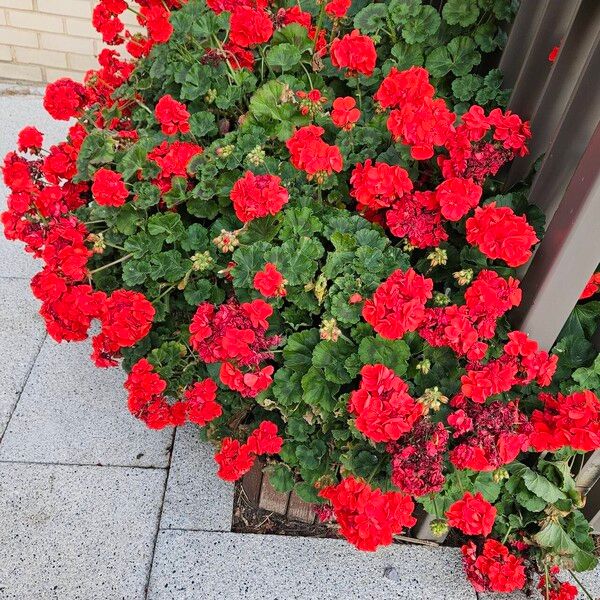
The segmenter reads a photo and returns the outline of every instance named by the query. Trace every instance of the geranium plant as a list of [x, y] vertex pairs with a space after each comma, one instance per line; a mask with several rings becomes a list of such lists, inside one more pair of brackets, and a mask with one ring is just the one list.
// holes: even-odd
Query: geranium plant
[[[101, 327], [93, 339], [93, 360], [100, 368], [124, 364], [130, 413], [155, 429], [191, 422], [215, 445], [218, 474], [229, 482], [239, 479], [264, 455], [273, 486], [315, 503], [322, 519], [335, 518], [343, 535], [360, 549], [372, 551], [415, 523], [415, 503], [434, 517], [433, 527], [438, 534], [452, 526], [465, 538], [462, 550], [467, 575], [477, 590], [513, 591], [526, 585], [527, 573], [538, 573], [547, 598], [572, 598], [576, 592], [557, 578], [557, 566], [577, 571], [594, 567], [593, 544], [570, 469], [576, 456], [600, 447], [600, 402], [558, 353], [549, 353], [523, 332], [511, 330], [505, 315], [522, 300], [515, 268], [525, 264], [544, 231], [540, 212], [526, 203], [524, 187], [500, 196], [495, 176], [511, 159], [527, 152], [529, 125], [506, 109], [498, 72], [473, 72], [483, 57], [503, 45], [502, 23], [515, 13], [507, 0], [448, 0], [440, 10], [419, 0], [270, 2], [266, 0], [102, 0], [94, 12], [94, 24], [109, 44], [124, 45], [133, 59], [104, 49], [98, 70], [89, 72], [82, 84], [64, 78], [48, 86], [43, 104], [55, 119], [76, 119], [65, 141], [44, 152], [41, 132], [27, 127], [19, 137], [19, 152], [6, 156], [3, 172], [11, 193], [2, 218], [8, 238], [21, 240], [45, 265], [31, 282], [50, 335], [58, 341], [83, 341], [95, 319]], [[147, 35], [125, 31], [120, 15], [134, 10]]]

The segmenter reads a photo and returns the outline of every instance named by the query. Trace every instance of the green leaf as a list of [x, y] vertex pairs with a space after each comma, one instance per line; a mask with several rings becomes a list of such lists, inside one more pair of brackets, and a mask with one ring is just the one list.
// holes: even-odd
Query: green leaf
[[306, 502], [313, 503], [317, 503], [322, 502], [318, 495], [317, 491], [313, 485], [305, 482], [300, 482], [295, 485], [294, 490], [299, 497]]
[[305, 403], [313, 407], [319, 407], [326, 411], [331, 412], [337, 401], [335, 395], [339, 390], [340, 386], [327, 380], [324, 374], [321, 370], [314, 367], [310, 367], [306, 374], [302, 378], [301, 382], [303, 391], [304, 392], [302, 398]]
[[596, 358], [592, 366], [588, 368], [582, 367], [574, 371], [572, 378], [578, 383], [579, 383], [582, 389], [591, 389], [593, 390], [600, 389], [600, 353]]
[[388, 10], [393, 23], [398, 26], [402, 26], [408, 22], [414, 17], [418, 15], [421, 7], [421, 0], [392, 0], [389, 3]]
[[150, 235], [157, 236], [163, 236], [167, 242], [172, 243], [182, 238], [185, 233], [185, 229], [181, 221], [181, 218], [179, 214], [172, 212], [154, 214], [148, 221], [148, 231]]
[[277, 265], [280, 271], [291, 286], [307, 284], [314, 276], [317, 269], [317, 265], [316, 260], [322, 257], [325, 251], [321, 243], [313, 238], [303, 237], [299, 239], [291, 239], [285, 242], [279, 247], [274, 247], [265, 256], [267, 262], [272, 262]]
[[424, 63], [424, 56], [421, 46], [414, 44], [408, 44], [404, 42], [399, 42], [392, 47], [391, 52], [396, 60], [395, 66], [400, 70], [404, 70], [409, 68], [412, 66], [422, 66]]
[[124, 263], [122, 270], [123, 281], [127, 287], [134, 287], [143, 284], [149, 276], [151, 269], [149, 262], [142, 260], [133, 260], [133, 259]]
[[452, 89], [453, 93], [458, 100], [466, 102], [472, 99], [483, 84], [483, 78], [477, 75], [469, 74], [456, 79], [452, 83]]
[[405, 22], [402, 28], [402, 36], [408, 44], [421, 43], [435, 36], [440, 26], [441, 20], [439, 14], [435, 8], [429, 5], [425, 5], [420, 7], [419, 11], [409, 20]]
[[258, 242], [248, 246], [244, 246], [237, 249], [233, 253], [232, 258], [236, 265], [231, 271], [235, 288], [251, 288], [253, 284], [253, 280], [256, 273], [264, 268], [265, 263], [268, 262], [265, 258], [265, 253], [271, 246], [265, 242]]
[[284, 72], [290, 70], [301, 61], [301, 53], [294, 45], [287, 43], [282, 43], [278, 45], [272, 46], [266, 55], [266, 61], [269, 66], [274, 69], [280, 69]]
[[477, 21], [479, 14], [479, 10], [476, 0], [447, 0], [447, 1], [442, 10], [442, 15], [445, 21], [450, 25], [461, 25], [463, 28], [473, 24]]
[[511, 474], [520, 477], [525, 485], [530, 491], [550, 504], [553, 504], [559, 500], [566, 498], [566, 494], [541, 474], [537, 473], [525, 465], [516, 462], [510, 469]]
[[165, 280], [171, 284], [181, 279], [186, 273], [191, 263], [189, 260], [184, 261], [181, 253], [176, 250], [170, 250], [153, 256], [151, 260], [151, 267], [150, 276], [156, 281]]
[[358, 353], [363, 364], [382, 364], [393, 370], [397, 375], [401, 376], [406, 373], [410, 351], [408, 345], [402, 340], [388, 340], [378, 336], [364, 338], [360, 343]]
[[320, 337], [318, 329], [310, 329], [301, 332], [292, 334], [288, 339], [286, 345], [283, 350], [283, 354], [286, 368], [301, 373], [305, 373], [311, 367], [313, 351], [316, 346], [319, 342]]
[[216, 124], [215, 114], [207, 111], [197, 112], [192, 115], [190, 119], [190, 128], [193, 135], [197, 138], [207, 137], [216, 134], [218, 130]]
[[320, 466], [322, 457], [324, 456], [327, 449], [326, 444], [320, 439], [314, 439], [310, 445], [300, 444], [296, 449], [296, 456], [301, 467], [310, 471], [315, 471]]
[[142, 231], [134, 235], [128, 236], [124, 243], [124, 247], [126, 251], [133, 254], [135, 259], [140, 259], [146, 254], [158, 254], [162, 249], [164, 238], [157, 236], [152, 236], [147, 233]]
[[452, 39], [447, 46], [452, 62], [452, 71], [455, 75], [459, 76], [468, 74], [474, 66], [478, 65], [481, 60], [481, 56], [473, 39], [467, 36], [459, 36]]
[[79, 179], [91, 179], [96, 170], [100, 167], [111, 163], [114, 157], [115, 149], [114, 141], [109, 132], [102, 129], [94, 129], [85, 139], [78, 154], [77, 162], [78, 176]]
[[314, 47], [314, 43], [308, 36], [308, 32], [306, 28], [297, 23], [292, 23], [277, 30], [274, 34], [272, 40], [273, 45], [278, 45], [284, 43], [292, 46], [301, 53], [311, 51]]
[[269, 476], [269, 481], [275, 490], [282, 493], [289, 493], [294, 487], [295, 481], [291, 470], [285, 463], [277, 463], [276, 465], [272, 465], [266, 468], [265, 473]]
[[344, 366], [345, 360], [356, 350], [354, 345], [340, 338], [337, 342], [329, 341], [321, 341], [314, 349], [312, 361], [313, 366], [323, 371], [326, 377], [330, 382], [341, 384], [348, 383], [353, 379]]
[[386, 21], [388, 17], [388, 11], [384, 3], [380, 4], [370, 4], [368, 5], [357, 13], [354, 19], [354, 27], [360, 30], [361, 34], [370, 35], [377, 33], [380, 29], [384, 29], [386, 25]]
[[184, 299], [192, 306], [197, 306], [210, 298], [213, 286], [208, 280], [202, 279], [188, 283], [184, 291]]

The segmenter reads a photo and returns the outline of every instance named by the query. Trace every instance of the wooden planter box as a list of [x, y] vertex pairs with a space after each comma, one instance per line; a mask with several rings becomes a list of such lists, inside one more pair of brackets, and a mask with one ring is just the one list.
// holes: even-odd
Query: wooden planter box
[[262, 471], [264, 465], [257, 460], [250, 472], [246, 474], [242, 480], [242, 488], [251, 504], [255, 507], [274, 513], [285, 516], [288, 520], [311, 524], [315, 522], [316, 517], [312, 510], [311, 504], [304, 501], [294, 492], [283, 493], [276, 491], [270, 483], [268, 476], [264, 475]]

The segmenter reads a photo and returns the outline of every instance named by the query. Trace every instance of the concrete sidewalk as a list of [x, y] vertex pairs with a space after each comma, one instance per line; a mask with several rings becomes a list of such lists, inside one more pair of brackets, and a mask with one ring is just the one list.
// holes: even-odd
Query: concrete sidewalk
[[[216, 478], [211, 447], [198, 441], [193, 428], [158, 433], [149, 431], [127, 413], [120, 369], [100, 370], [91, 365], [89, 344], [57, 344], [47, 337], [29, 287], [29, 280], [37, 267], [21, 248], [0, 236], [0, 561], [0, 600], [204, 600], [215, 599], [328, 600], [476, 600], [477, 596], [465, 579], [457, 550], [398, 545], [372, 554], [359, 553], [343, 541], [234, 534], [230, 532], [233, 489]], [[59, 141], [67, 126], [51, 121], [42, 109], [39, 95], [15, 96], [0, 89], [0, 156], [13, 149], [18, 131], [31, 123], [47, 134], [46, 143]], [[586, 583], [600, 596], [600, 576], [592, 574], [585, 577]], [[6, 190], [0, 186], [0, 205], [4, 207]]]

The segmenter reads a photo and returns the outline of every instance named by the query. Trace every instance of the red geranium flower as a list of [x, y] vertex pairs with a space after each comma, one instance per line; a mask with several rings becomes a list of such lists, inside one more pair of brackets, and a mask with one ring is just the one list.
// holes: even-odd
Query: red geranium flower
[[508, 207], [496, 207], [495, 201], [485, 206], [477, 208], [473, 217], [469, 218], [466, 223], [467, 241], [471, 244], [477, 246], [484, 255], [491, 259], [501, 259], [512, 267], [517, 267], [527, 262], [531, 255], [531, 247], [539, 241], [533, 228], [528, 223], [525, 216], [518, 216]]
[[351, 34], [347, 34], [342, 39], [336, 38], [331, 45], [330, 54], [332, 65], [341, 69], [345, 68], [348, 76], [354, 76], [358, 73], [361, 73], [368, 77], [372, 75], [376, 64], [377, 58], [376, 48], [371, 38], [360, 34], [359, 30], [355, 29]]
[[333, 506], [335, 517], [339, 524], [342, 535], [360, 550], [373, 551], [380, 545], [391, 545], [394, 535], [400, 533], [404, 527], [411, 527], [416, 523], [416, 519], [412, 516], [414, 505], [410, 497], [398, 492], [383, 492], [379, 489], [374, 489], [367, 483], [350, 476], [342, 480], [339, 484], [325, 488], [318, 495], [330, 501]]
[[311, 125], [299, 128], [287, 141], [286, 145], [291, 155], [292, 165], [298, 169], [306, 172], [310, 179], [316, 176], [317, 180], [334, 172], [340, 172], [343, 167], [343, 160], [339, 147], [329, 145], [321, 138], [325, 132], [323, 128]]
[[354, 98], [350, 97], [338, 97], [333, 103], [333, 109], [331, 113], [332, 122], [337, 126], [345, 130], [351, 130], [360, 118], [361, 114], [360, 110], [356, 106], [356, 102]]
[[262, 421], [259, 426], [251, 433], [246, 443], [251, 452], [257, 455], [270, 454], [278, 454], [283, 444], [283, 438], [277, 435], [278, 431], [277, 425], [270, 421]]
[[326, 4], [325, 9], [327, 15], [334, 19], [340, 19], [344, 17], [351, 6], [352, 0], [331, 0]]
[[100, 205], [118, 207], [123, 205], [128, 198], [129, 194], [121, 173], [115, 172], [105, 168], [101, 168], [94, 175], [92, 187], [92, 193], [96, 202]]
[[468, 213], [473, 208], [477, 206], [481, 198], [482, 192], [482, 188], [470, 179], [456, 178], [450, 178], [441, 183], [436, 189], [436, 199], [439, 204], [442, 215], [447, 219], [451, 221], [458, 221]]
[[173, 27], [170, 22], [170, 12], [161, 1], [140, 7], [140, 15], [138, 19], [142, 25], [146, 26], [149, 38], [156, 43], [164, 43], [169, 40], [173, 32]]
[[85, 106], [87, 101], [86, 90], [82, 85], [68, 78], [61, 78], [47, 86], [44, 98], [44, 106], [47, 111], [54, 119], [67, 121], [74, 117], [78, 117]]
[[406, 170], [396, 165], [389, 165], [380, 161], [373, 165], [371, 159], [367, 159], [364, 164], [358, 163], [352, 173], [350, 181], [351, 187], [350, 195], [357, 200], [359, 211], [368, 207], [375, 210], [390, 206], [396, 201], [412, 190], [413, 184]]
[[267, 13], [263, 10], [254, 8], [247, 6], [240, 6], [233, 9], [230, 21], [230, 33], [229, 38], [232, 43], [242, 48], [246, 48], [267, 42], [273, 34], [273, 24]]
[[30, 151], [37, 153], [42, 148], [43, 142], [43, 135], [37, 128], [28, 126], [21, 130], [18, 135], [18, 149], [22, 152]]
[[364, 319], [383, 337], [390, 339], [401, 339], [407, 331], [415, 331], [419, 326], [425, 315], [425, 302], [432, 297], [433, 281], [418, 274], [411, 267], [405, 272], [397, 269], [389, 278], [378, 287], [372, 299], [365, 301], [362, 313]]
[[288, 201], [289, 197], [288, 191], [281, 185], [281, 178], [276, 176], [267, 174], [255, 175], [248, 170], [245, 175], [235, 183], [230, 193], [230, 197], [233, 203], [236, 214], [239, 220], [245, 223], [257, 218], [277, 214]]
[[179, 132], [183, 134], [189, 133], [190, 129], [189, 121], [190, 115], [186, 108], [185, 104], [177, 101], [170, 95], [164, 95], [157, 103], [155, 109], [155, 116], [161, 127], [162, 132], [166, 135], [174, 135]]
[[201, 381], [194, 383], [193, 386], [185, 391], [184, 395], [186, 402], [186, 410], [189, 421], [202, 426], [219, 417], [223, 412], [220, 404], [216, 401], [217, 385], [212, 379], [208, 378]]
[[215, 460], [219, 466], [218, 472], [218, 476], [225, 481], [236, 481], [249, 472], [253, 465], [256, 457], [251, 453], [250, 449], [246, 444], [242, 444], [237, 440], [228, 437], [222, 440], [219, 452], [215, 454]]
[[423, 406], [412, 398], [408, 393], [408, 385], [390, 369], [380, 363], [373, 365], [365, 365], [361, 370], [361, 381], [359, 389], [352, 392], [350, 396], [348, 409], [350, 413], [356, 415], [356, 428], [366, 436], [376, 442], [385, 442], [398, 440], [402, 434], [409, 432], [414, 424], [423, 415]]
[[477, 492], [474, 496], [470, 492], [466, 492], [461, 500], [455, 501], [445, 513], [448, 520], [448, 524], [459, 529], [464, 533], [468, 535], [479, 535], [488, 536], [492, 530], [497, 512], [495, 507], [485, 500], [481, 493]]
[[282, 297], [286, 296], [285, 284], [286, 282], [282, 275], [273, 263], [266, 263], [264, 270], [256, 273], [253, 282], [254, 288], [266, 297]]

